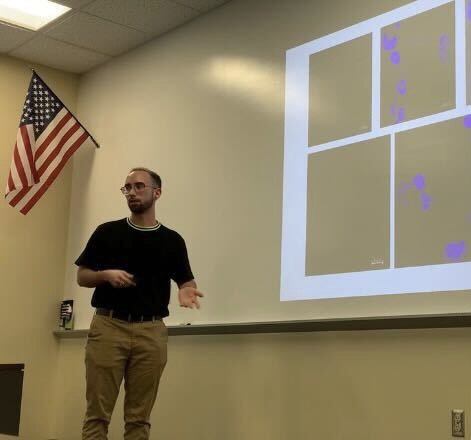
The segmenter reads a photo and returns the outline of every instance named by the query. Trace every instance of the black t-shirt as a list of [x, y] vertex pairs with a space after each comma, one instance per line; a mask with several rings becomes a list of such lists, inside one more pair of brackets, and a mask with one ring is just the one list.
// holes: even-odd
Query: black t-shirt
[[191, 269], [184, 240], [178, 233], [160, 224], [154, 228], [141, 228], [131, 223], [127, 218], [116, 220], [99, 225], [90, 238], [84, 250], [74, 264], [83, 266], [96, 271], [110, 269], [121, 269], [133, 275], [136, 286], [122, 289], [114, 288], [108, 282], [95, 287], [91, 303], [93, 307], [101, 307], [136, 314], [154, 314], [162, 317], [169, 316], [168, 306], [170, 298], [170, 281], [174, 280], [178, 285], [194, 279]]

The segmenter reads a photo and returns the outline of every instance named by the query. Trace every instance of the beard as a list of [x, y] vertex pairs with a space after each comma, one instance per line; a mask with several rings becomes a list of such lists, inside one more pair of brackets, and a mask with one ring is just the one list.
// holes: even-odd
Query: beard
[[130, 211], [136, 214], [140, 214], [146, 211], [151, 207], [152, 207], [153, 202], [152, 198], [148, 200], [144, 200], [130, 199], [127, 203], [130, 210]]

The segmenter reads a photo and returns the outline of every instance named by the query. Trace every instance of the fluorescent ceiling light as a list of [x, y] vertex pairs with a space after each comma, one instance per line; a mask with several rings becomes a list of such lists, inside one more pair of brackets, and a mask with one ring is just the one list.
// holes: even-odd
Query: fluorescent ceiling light
[[70, 10], [70, 8], [48, 0], [0, 0], [0, 20], [12, 24], [33, 30], [37, 30]]

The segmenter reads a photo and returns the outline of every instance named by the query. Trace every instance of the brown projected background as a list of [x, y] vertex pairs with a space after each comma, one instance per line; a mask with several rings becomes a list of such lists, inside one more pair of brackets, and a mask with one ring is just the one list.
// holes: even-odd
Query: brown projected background
[[308, 199], [306, 265], [306, 275], [349, 272], [384, 268], [389, 266], [389, 160], [390, 150], [388, 136], [310, 155], [308, 165]]
[[371, 36], [368, 35], [315, 54], [310, 57], [310, 74], [309, 127], [309, 145], [314, 145], [370, 131], [371, 125]]

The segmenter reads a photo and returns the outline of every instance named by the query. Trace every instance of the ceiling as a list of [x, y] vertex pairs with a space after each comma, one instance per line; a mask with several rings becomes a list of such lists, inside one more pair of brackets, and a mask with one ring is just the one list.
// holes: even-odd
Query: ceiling
[[17, 27], [0, 22], [0, 53], [31, 62], [45, 65], [69, 72], [84, 73], [97, 66], [171, 30], [230, 0], [53, 0], [73, 9], [68, 13], [36, 32]]

